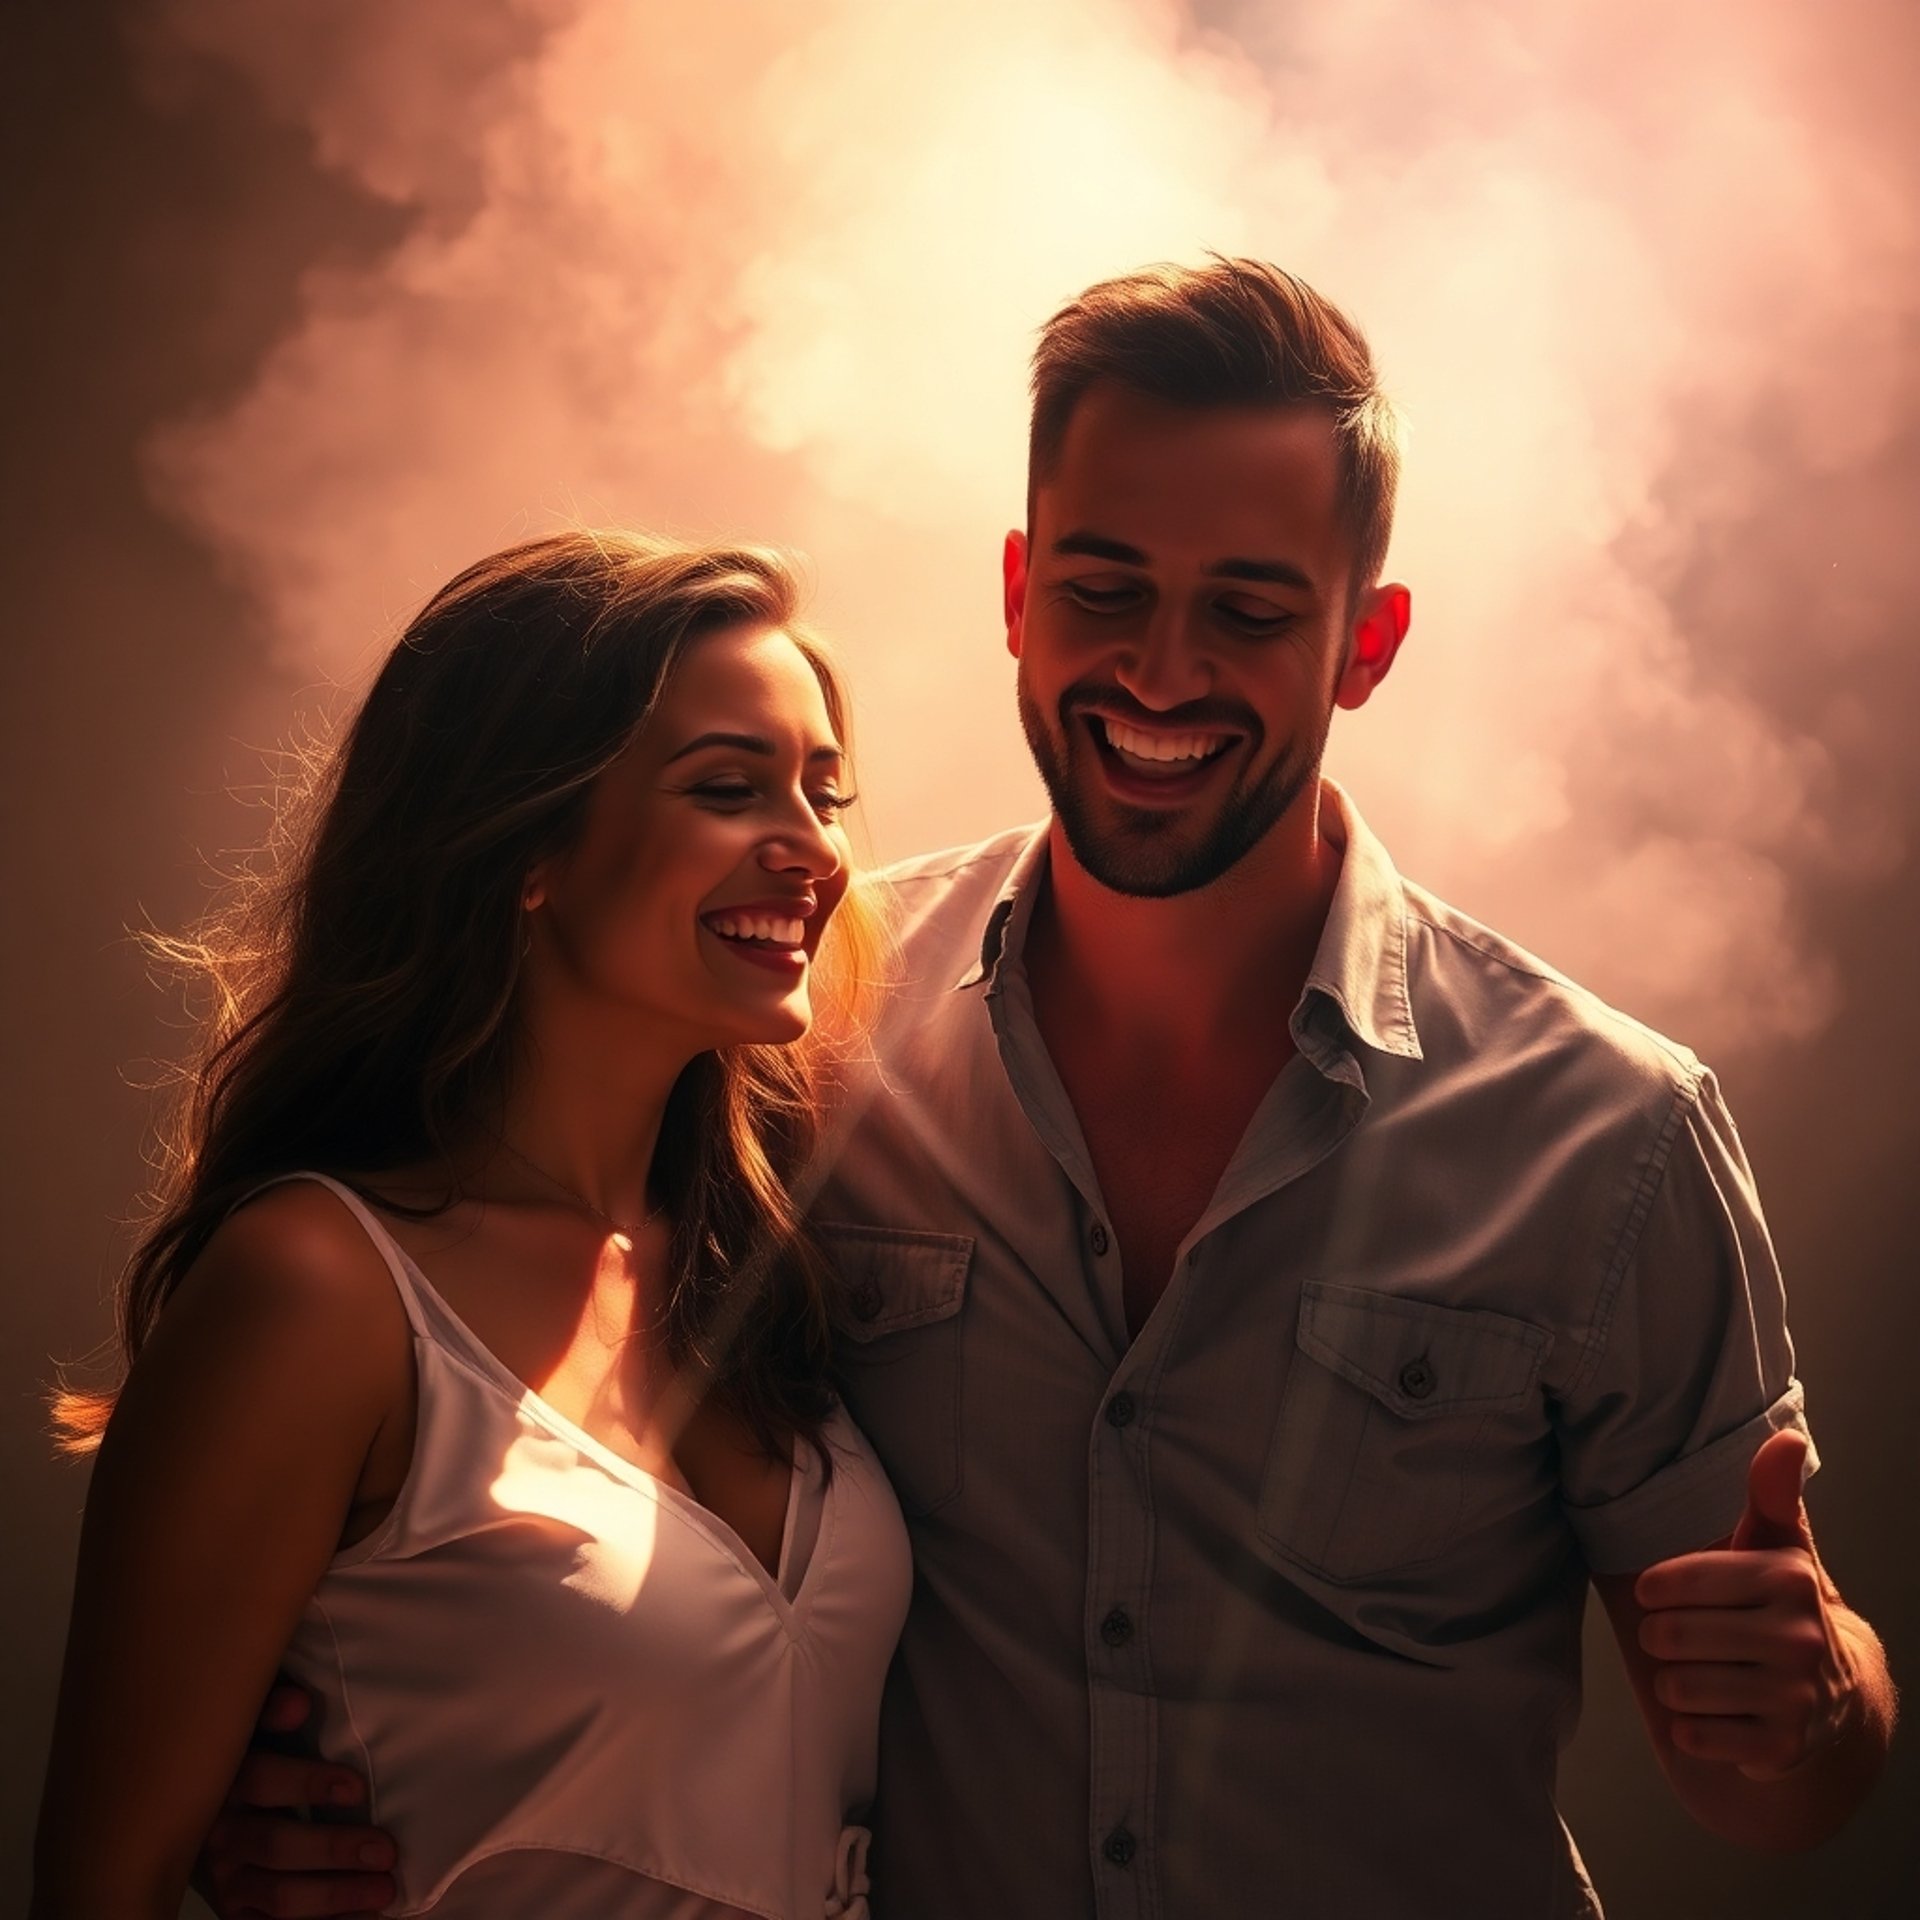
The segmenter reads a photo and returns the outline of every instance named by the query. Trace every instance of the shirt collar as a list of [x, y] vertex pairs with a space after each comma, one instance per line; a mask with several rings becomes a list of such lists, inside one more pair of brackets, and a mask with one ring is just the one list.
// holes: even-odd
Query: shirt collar
[[1332, 1005], [1353, 1037], [1375, 1051], [1415, 1059], [1423, 1057], [1409, 998], [1406, 910], [1403, 884], [1386, 851], [1337, 782], [1322, 779], [1320, 820], [1322, 836], [1342, 851], [1342, 867], [1336, 891], [1295, 1018], [1297, 1029], [1307, 1001], [1317, 995]]
[[955, 985], [956, 991], [986, 983], [990, 995], [996, 989], [1001, 966], [1021, 955], [1038, 890], [1037, 882], [1044, 871], [1051, 822], [1044, 820], [1035, 826], [1013, 862], [985, 920], [977, 961]]
[[[1320, 820], [1322, 835], [1342, 850], [1342, 872], [1294, 1021], [1297, 1032], [1316, 997], [1335, 1011], [1352, 1037], [1375, 1051], [1416, 1059], [1423, 1057], [1409, 999], [1405, 904], [1402, 882], [1386, 851], [1337, 782], [1322, 779]], [[1019, 961], [1047, 857], [1050, 822], [1042, 821], [1019, 852], [985, 919], [977, 961], [955, 985], [955, 991], [986, 984], [990, 995], [997, 989], [1002, 968]]]

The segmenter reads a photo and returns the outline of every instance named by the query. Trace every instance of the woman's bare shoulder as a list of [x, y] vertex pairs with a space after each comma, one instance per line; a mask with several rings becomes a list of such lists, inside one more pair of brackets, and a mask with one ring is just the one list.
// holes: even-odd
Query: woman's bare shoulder
[[407, 1336], [406, 1316], [383, 1252], [338, 1194], [314, 1179], [294, 1179], [277, 1183], [244, 1200], [214, 1231], [183, 1281], [180, 1305], [193, 1301], [201, 1311], [242, 1309], [247, 1319], [350, 1333], [357, 1327], [375, 1335]]
[[[237, 1489], [266, 1470], [293, 1503], [306, 1487], [326, 1524], [338, 1533], [340, 1500], [355, 1495], [373, 1440], [398, 1419], [410, 1418], [414, 1388], [412, 1328], [380, 1249], [338, 1196], [314, 1181], [275, 1184], [240, 1204], [219, 1224], [167, 1300], [130, 1370], [101, 1454], [123, 1462], [142, 1498], [166, 1478], [168, 1461], [197, 1487]], [[249, 1444], [236, 1452], [230, 1436], [245, 1432]]]

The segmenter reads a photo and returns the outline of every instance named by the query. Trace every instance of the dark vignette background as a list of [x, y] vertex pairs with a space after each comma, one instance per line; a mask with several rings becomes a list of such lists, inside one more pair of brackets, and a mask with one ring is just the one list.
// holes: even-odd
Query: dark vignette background
[[[117, 1225], [139, 1183], [144, 1106], [127, 1081], [171, 1045], [168, 1003], [152, 991], [125, 927], [184, 924], [204, 901], [206, 856], [251, 841], [259, 826], [224, 786], [258, 781], [256, 747], [279, 737], [298, 686], [267, 665], [253, 612], [193, 538], [153, 510], [135, 455], [151, 428], [234, 394], [294, 312], [298, 278], [318, 261], [366, 257], [396, 240], [402, 217], [343, 186], [225, 70], [194, 71], [170, 97], [134, 83], [118, 12], [100, 4], [8, 11], [4, 65], [4, 495], [0, 714], [7, 936], [0, 948], [6, 1093], [0, 1140], [7, 1220], [2, 1461], [7, 1529], [0, 1634], [6, 1644], [0, 1906], [24, 1899], [29, 1835], [57, 1663], [83, 1473], [50, 1463], [39, 1402], [52, 1357], [83, 1353], [105, 1330], [101, 1301], [126, 1240]], [[1795, 1330], [1828, 1471], [1811, 1494], [1815, 1523], [1835, 1575], [1910, 1672], [1920, 1638], [1913, 1397], [1920, 1345], [1913, 1265], [1920, 1020], [1912, 993], [1917, 921], [1911, 855], [1880, 882], [1834, 889], [1827, 941], [1845, 986], [1841, 1013], [1816, 1042], [1741, 1057], [1722, 1073], [1759, 1174], [1793, 1292]], [[1698, 1835], [1664, 1796], [1606, 1646], [1590, 1637], [1590, 1706], [1564, 1780], [1565, 1808], [1614, 1920], [1861, 1920], [1903, 1912], [1920, 1877], [1920, 1769], [1909, 1737], [1875, 1803], [1844, 1837], [1812, 1857], [1773, 1862], [1742, 1855]], [[1696, 629], [1738, 628], [1743, 555], [1791, 544], [1806, 476], [1760, 418], [1735, 424], [1777, 475], [1749, 523], [1723, 529], [1723, 549], [1668, 563], [1668, 596]], [[1912, 547], [1920, 498], [1920, 422], [1871, 466], [1817, 479], [1849, 496], [1864, 562], [1887, 578], [1886, 542]], [[1920, 840], [1920, 775], [1912, 758], [1920, 652], [1905, 645], [1877, 652], [1868, 698], [1900, 719], [1857, 771], [1897, 793], [1909, 844]], [[1723, 657], [1769, 710], [1792, 711], [1862, 655], [1811, 632], [1802, 653]], [[1854, 606], [1847, 618], [1912, 631], [1911, 604], [1892, 594]], [[1896, 110], [1901, 90], [1883, 74], [1861, 111]], [[1836, 54], [1836, 86], [1856, 80]]]

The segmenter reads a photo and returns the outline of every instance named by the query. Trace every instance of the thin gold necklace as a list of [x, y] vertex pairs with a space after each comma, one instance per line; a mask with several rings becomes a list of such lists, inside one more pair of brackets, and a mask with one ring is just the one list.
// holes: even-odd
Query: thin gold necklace
[[638, 1229], [628, 1227], [566, 1182], [502, 1138], [499, 1144], [527, 1169], [544, 1180], [608, 1227], [615, 1245], [624, 1253], [632, 1253], [636, 1232], [643, 1232], [660, 1214], [663, 1203], [651, 1207], [643, 1217]]

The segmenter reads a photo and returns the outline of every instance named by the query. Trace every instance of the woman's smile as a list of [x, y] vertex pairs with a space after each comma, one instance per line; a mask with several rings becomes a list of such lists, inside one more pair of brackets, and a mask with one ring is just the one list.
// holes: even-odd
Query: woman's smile
[[808, 963], [808, 920], [817, 910], [817, 902], [809, 897], [753, 901], [713, 910], [701, 916], [701, 926], [736, 957], [779, 973], [803, 973]]

